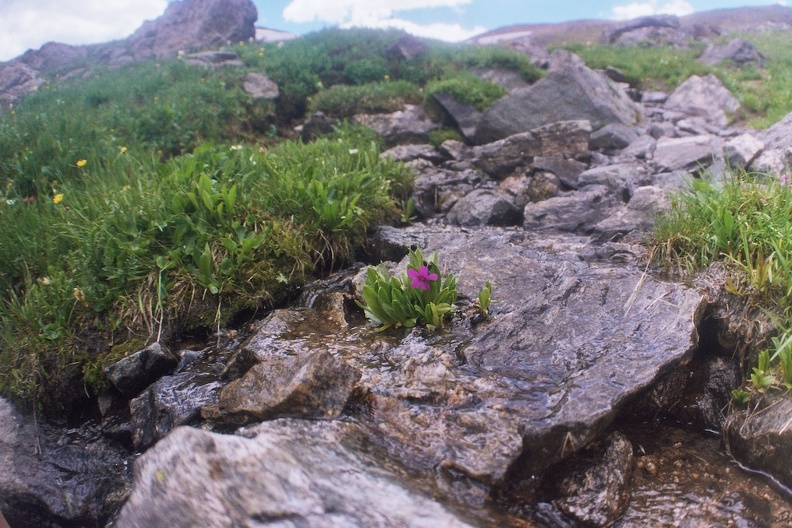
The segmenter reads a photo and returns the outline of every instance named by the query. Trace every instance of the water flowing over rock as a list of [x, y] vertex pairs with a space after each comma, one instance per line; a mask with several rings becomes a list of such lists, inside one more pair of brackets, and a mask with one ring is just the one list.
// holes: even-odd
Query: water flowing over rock
[[480, 144], [489, 143], [517, 133], [528, 131], [557, 121], [574, 120], [589, 120], [594, 131], [609, 123], [618, 122], [628, 125], [634, 125], [642, 119], [642, 109], [629, 99], [623, 90], [603, 75], [587, 68], [581, 59], [565, 51], [558, 50], [551, 57], [555, 62], [548, 75], [527, 88], [516, 90], [497, 101], [484, 112], [476, 131], [476, 141]]

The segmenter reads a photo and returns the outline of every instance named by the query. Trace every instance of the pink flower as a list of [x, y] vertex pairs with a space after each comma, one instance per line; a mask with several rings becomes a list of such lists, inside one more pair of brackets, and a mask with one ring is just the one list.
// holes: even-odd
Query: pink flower
[[429, 270], [427, 266], [422, 266], [419, 270], [408, 269], [408, 276], [412, 279], [411, 287], [415, 288], [419, 288], [425, 291], [429, 291], [430, 289], [429, 281], [438, 281], [438, 275], [434, 273], [429, 273]]

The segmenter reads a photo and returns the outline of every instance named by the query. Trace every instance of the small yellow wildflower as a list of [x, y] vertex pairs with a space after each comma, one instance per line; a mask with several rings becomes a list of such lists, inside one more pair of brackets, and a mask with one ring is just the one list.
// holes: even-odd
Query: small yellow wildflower
[[76, 166], [80, 168], [84, 167], [87, 163], [87, 160], [83, 159], [76, 161]]
[[53, 196], [53, 202], [54, 204], [58, 204], [62, 202], [64, 197], [64, 194], [62, 193], [58, 193]]
[[390, 76], [386, 74], [385, 76], [384, 74], [384, 79], [385, 81], [389, 81], [390, 80]]
[[75, 287], [74, 289], [73, 287], [73, 296], [77, 301], [81, 302], [85, 302], [85, 296], [83, 291], [79, 288]]
[[120, 149], [120, 153], [123, 154], [125, 154], [127, 152], [127, 148], [126, 146], [122, 146]]

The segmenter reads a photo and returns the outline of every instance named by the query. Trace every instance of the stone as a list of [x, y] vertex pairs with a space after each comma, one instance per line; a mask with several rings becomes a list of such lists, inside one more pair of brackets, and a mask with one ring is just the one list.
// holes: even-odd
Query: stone
[[671, 203], [667, 193], [662, 189], [652, 186], [643, 186], [635, 189], [633, 194], [628, 203], [614, 212], [608, 217], [596, 224], [593, 231], [597, 234], [598, 241], [610, 241], [615, 240], [633, 232], [647, 232], [654, 228], [656, 217], [659, 213], [668, 211], [671, 207]]
[[503, 88], [509, 92], [522, 88], [526, 88], [530, 85], [519, 72], [510, 69], [494, 68], [474, 68], [470, 71], [478, 77], [491, 82]]
[[[529, 180], [527, 189], [525, 194], [530, 202], [537, 202], [551, 198], [559, 195], [561, 191], [561, 182], [559, 178], [551, 172], [545, 171], [535, 171]], [[527, 203], [521, 201], [516, 204], [524, 208]]]
[[619, 433], [613, 433], [600, 442], [564, 463], [555, 483], [556, 492], [562, 495], [553, 502], [559, 510], [583, 526], [609, 526], [621, 517], [629, 505], [631, 495], [630, 486], [634, 464], [633, 446], [625, 436]]
[[133, 445], [137, 451], [144, 451], [166, 436], [175, 427], [192, 423], [201, 416], [201, 408], [218, 402], [217, 393], [222, 384], [212, 376], [184, 372], [169, 376], [165, 376], [151, 385], [139, 396], [130, 401], [131, 422], [133, 427]]
[[471, 149], [464, 143], [458, 140], [448, 139], [441, 144], [437, 148], [440, 153], [451, 160], [458, 161], [462, 161], [470, 159], [473, 155]]
[[740, 66], [744, 66], [750, 64], [761, 67], [764, 66], [765, 60], [764, 56], [758, 51], [754, 45], [747, 41], [740, 39], [734, 39], [723, 45], [710, 44], [697, 60], [703, 63], [712, 66], [724, 61], [728, 60]]
[[183, 57], [185, 64], [207, 68], [241, 67], [245, 67], [245, 63], [241, 61], [239, 57], [236, 53], [227, 51], [201, 51], [203, 52], [192, 53]]
[[615, 207], [621, 204], [621, 199], [613, 195], [605, 185], [589, 185], [578, 191], [567, 193], [535, 203], [529, 203], [525, 208], [523, 213], [524, 217], [523, 227], [527, 230], [534, 231], [556, 231], [586, 234], [592, 233], [596, 225], [612, 213]]
[[429, 49], [426, 43], [413, 35], [405, 34], [386, 49], [386, 56], [391, 60], [412, 60], [420, 57], [426, 54]]
[[673, 15], [655, 15], [636, 18], [605, 29], [600, 39], [601, 43], [613, 44], [620, 41], [621, 37], [626, 34], [644, 28], [671, 28], [676, 29], [681, 27], [679, 19]]
[[730, 167], [735, 168], [745, 168], [749, 166], [763, 150], [765, 146], [763, 142], [751, 134], [747, 133], [735, 137], [728, 141], [724, 146], [724, 157]]
[[135, 60], [176, 58], [180, 52], [184, 53], [199, 50], [216, 49], [227, 44], [252, 41], [255, 37], [255, 23], [258, 18], [256, 6], [251, 0], [184, 0], [170, 3], [162, 16], [153, 21], [147, 21], [127, 39], [126, 44], [131, 50]]
[[306, 527], [379, 526], [385, 528], [444, 526], [450, 528], [461, 528], [471, 526], [429, 497], [401, 483], [396, 473], [383, 468], [361, 450], [350, 447], [362, 442], [356, 425], [337, 422], [316, 422], [301, 420], [277, 420], [242, 431], [240, 435], [223, 435], [186, 427], [179, 428], [136, 461], [133, 491], [115, 523], [116, 528], [162, 526], [190, 528], [198, 526], [302, 526]]
[[621, 123], [610, 123], [591, 134], [590, 141], [590, 148], [593, 150], [617, 150], [625, 148], [638, 138], [638, 135], [634, 128]]
[[709, 123], [723, 128], [729, 123], [730, 115], [734, 114], [740, 107], [739, 102], [714, 74], [710, 74], [704, 77], [693, 75], [677, 87], [664, 104], [663, 109], [678, 111], [690, 116], [700, 116]]
[[381, 153], [379, 157], [393, 159], [397, 161], [407, 162], [419, 159], [430, 161], [433, 164], [439, 164], [448, 159], [430, 144], [423, 144], [421, 145], [399, 145]]
[[534, 170], [548, 171], [556, 175], [561, 183], [570, 189], [576, 189], [578, 186], [578, 181], [580, 174], [588, 168], [585, 163], [572, 159], [556, 157], [536, 156], [532, 166]]
[[786, 394], [778, 397], [766, 397], [762, 405], [745, 410], [740, 410], [731, 414], [728, 418], [724, 427], [724, 438], [728, 451], [737, 461], [746, 466], [770, 475], [788, 489], [792, 488], [792, 467], [789, 456], [792, 451], [792, 427], [790, 427], [790, 418], [792, 414], [792, 402]]
[[123, 449], [104, 442], [98, 432], [89, 428], [64, 430], [52, 427], [41, 419], [19, 413], [9, 402], [0, 397], [0, 510], [11, 527], [104, 526], [126, 499], [126, 488], [131, 479], [126, 460], [127, 452]]
[[249, 94], [252, 99], [261, 99], [272, 100], [278, 98], [280, 94], [277, 84], [268, 78], [265, 74], [257, 72], [251, 72], [246, 75], [243, 85], [245, 92]]
[[475, 139], [476, 128], [481, 118], [482, 113], [477, 110], [472, 106], [459, 102], [453, 95], [441, 93], [437, 93], [432, 96], [440, 106], [448, 115], [466, 140], [471, 141]]
[[653, 159], [654, 165], [661, 171], [669, 171], [686, 170], [690, 172], [696, 171], [711, 164], [720, 150], [719, 146], [723, 141], [713, 136], [692, 136], [680, 138], [660, 138], [657, 142]]
[[239, 424], [285, 416], [298, 416], [308, 418], [334, 418], [340, 414], [360, 376], [358, 371], [326, 352], [318, 351], [305, 358], [272, 358], [253, 367], [241, 378], [227, 385], [220, 392], [217, 414], [212, 414], [211, 419], [228, 423]]
[[13, 62], [0, 68], [0, 105], [6, 108], [12, 107], [20, 103], [24, 97], [35, 91], [47, 82], [40, 76], [38, 71], [25, 64], [17, 62]]
[[54, 42], [47, 42], [38, 50], [29, 50], [19, 57], [18, 61], [27, 65], [41, 73], [61, 72], [69, 68], [76, 62], [86, 59], [88, 55], [88, 48], [84, 46], [74, 46], [66, 44]]
[[521, 210], [515, 204], [514, 199], [505, 192], [487, 189], [477, 189], [458, 200], [447, 214], [447, 220], [452, 224], [463, 226], [508, 225], [519, 225], [522, 220]]
[[438, 129], [439, 125], [431, 121], [426, 114], [422, 106], [418, 105], [405, 105], [404, 109], [390, 114], [373, 114], [369, 115], [363, 114], [353, 116], [351, 122], [368, 127], [381, 137], [385, 144], [390, 147], [401, 144], [420, 143], [428, 143], [430, 132]]
[[130, 398], [138, 394], [152, 383], [175, 368], [178, 363], [177, 358], [157, 342], [107, 367], [105, 373], [110, 383], [123, 395]]
[[789, 113], [776, 123], [767, 129], [758, 133], [757, 138], [764, 143], [767, 149], [783, 149], [792, 147], [792, 113]]
[[621, 197], [624, 202], [629, 201], [634, 189], [643, 185], [651, 184], [651, 177], [644, 164], [632, 162], [625, 162], [596, 167], [586, 170], [579, 175], [578, 184], [580, 188], [590, 185], [606, 185], [615, 196]]
[[339, 120], [326, 115], [323, 111], [318, 111], [313, 114], [300, 126], [296, 128], [302, 140], [306, 142], [312, 141], [320, 137], [331, 133]]
[[595, 131], [609, 123], [618, 122], [628, 125], [634, 125], [642, 119], [642, 110], [616, 85], [605, 76], [586, 67], [581, 59], [563, 50], [553, 52], [556, 64], [546, 76], [527, 88], [518, 89], [495, 102], [484, 113], [476, 131], [476, 143], [485, 144], [516, 134], [528, 131], [554, 122], [574, 120], [588, 120]]
[[620, 154], [626, 157], [630, 157], [643, 160], [650, 160], [653, 156], [657, 142], [655, 138], [648, 134], [643, 134], [632, 141], [628, 146], [624, 148]]
[[489, 175], [497, 179], [501, 179], [513, 172], [518, 168], [526, 168], [536, 156], [547, 157], [573, 158], [588, 152], [589, 140], [591, 129], [590, 124], [586, 121], [565, 121], [553, 123], [527, 132], [520, 133], [485, 145], [474, 147], [474, 164]]
[[423, 218], [428, 218], [437, 213], [447, 213], [459, 199], [472, 192], [482, 179], [482, 175], [476, 171], [470, 170], [459, 172], [447, 169], [436, 168], [421, 171], [413, 184], [413, 197], [416, 206], [416, 210]]

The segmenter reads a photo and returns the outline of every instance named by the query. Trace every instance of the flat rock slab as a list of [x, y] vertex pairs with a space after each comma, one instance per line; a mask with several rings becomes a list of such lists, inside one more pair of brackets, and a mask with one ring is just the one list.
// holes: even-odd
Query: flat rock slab
[[[271, 317], [287, 324], [266, 324], [246, 345], [262, 362], [286, 354], [301, 355], [324, 349], [339, 357], [363, 373], [359, 385], [371, 391], [360, 419], [368, 428], [371, 441], [405, 466], [425, 475], [437, 471], [439, 478], [429, 477], [445, 492], [459, 496], [459, 476], [492, 488], [537, 473], [592, 442], [608, 427], [624, 404], [647, 388], [670, 367], [688, 357], [697, 345], [696, 325], [705, 304], [700, 293], [676, 284], [656, 281], [634, 268], [580, 260], [587, 247], [587, 239], [567, 236], [537, 238], [521, 232], [499, 231], [415, 230], [413, 239], [426, 239], [425, 250], [439, 250], [440, 264], [458, 276], [460, 295], [474, 299], [486, 279], [493, 282], [493, 317], [475, 328], [459, 318], [442, 331], [400, 329], [378, 334], [369, 327], [354, 327], [341, 332], [332, 324], [326, 331], [304, 312], [276, 313]], [[473, 492], [463, 501], [486, 500], [484, 495]]]

